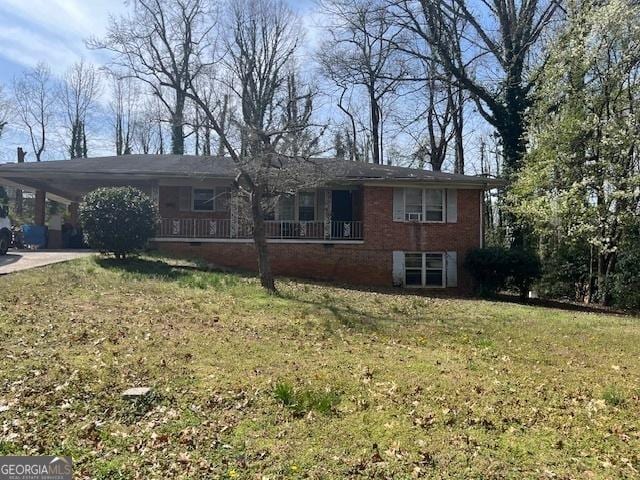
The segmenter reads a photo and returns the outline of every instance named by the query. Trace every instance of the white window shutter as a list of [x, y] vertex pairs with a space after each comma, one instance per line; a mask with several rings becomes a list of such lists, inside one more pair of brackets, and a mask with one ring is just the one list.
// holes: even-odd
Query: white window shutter
[[393, 251], [393, 265], [392, 270], [393, 286], [404, 286], [405, 266], [405, 256], [403, 251]]
[[404, 188], [393, 188], [393, 221], [404, 221], [405, 214], [404, 209]]
[[179, 187], [179, 211], [191, 211], [192, 207], [191, 202], [191, 187], [186, 187], [182, 186], [184, 187]]
[[457, 223], [458, 212], [457, 201], [457, 189], [446, 189], [446, 219], [447, 223]]
[[453, 251], [447, 251], [446, 254], [446, 287], [457, 287], [457, 252]]

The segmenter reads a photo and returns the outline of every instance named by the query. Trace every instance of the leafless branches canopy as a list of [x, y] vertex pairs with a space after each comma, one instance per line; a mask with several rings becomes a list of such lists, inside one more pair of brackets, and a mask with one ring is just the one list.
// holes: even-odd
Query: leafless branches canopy
[[96, 99], [100, 92], [101, 85], [97, 70], [94, 66], [81, 60], [70, 67], [64, 76], [60, 87], [59, 98], [65, 117], [66, 126], [69, 132], [69, 154], [71, 158], [88, 157], [86, 125], [88, 115], [95, 105]]
[[28, 132], [34, 156], [37, 161], [41, 160], [42, 154], [46, 147], [47, 138], [49, 133], [48, 128], [54, 113], [55, 96], [53, 89], [53, 79], [49, 67], [42, 63], [34, 68], [25, 72], [13, 81], [13, 90], [15, 102], [15, 111], [19, 122]]
[[108, 67], [116, 75], [123, 77], [133, 77], [146, 83], [168, 111], [171, 119], [171, 152], [177, 154], [184, 154], [184, 134], [186, 90], [203, 72], [212, 60], [214, 38], [213, 34], [217, 12], [212, 4], [204, 0], [133, 0], [133, 11], [127, 16], [112, 19], [104, 39], [93, 38], [87, 43], [90, 48], [107, 50], [113, 54], [113, 60]]

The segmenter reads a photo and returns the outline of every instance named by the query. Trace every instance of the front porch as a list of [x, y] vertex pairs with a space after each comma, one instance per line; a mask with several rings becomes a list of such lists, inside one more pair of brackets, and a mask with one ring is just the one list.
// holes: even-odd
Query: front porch
[[[242, 204], [235, 199], [229, 185], [220, 183], [206, 186], [163, 185], [158, 188], [157, 197], [160, 216], [155, 241], [201, 241], [248, 240], [252, 238], [252, 224], [249, 213], [244, 211]], [[363, 241], [362, 204], [362, 188], [320, 188], [282, 196], [266, 217], [266, 237], [271, 240], [310, 241]]]

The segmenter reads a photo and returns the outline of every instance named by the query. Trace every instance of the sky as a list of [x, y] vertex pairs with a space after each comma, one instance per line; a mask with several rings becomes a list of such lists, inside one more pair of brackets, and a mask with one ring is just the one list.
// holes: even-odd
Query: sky
[[104, 33], [110, 12], [116, 14], [124, 10], [124, 2], [111, 0], [0, 0], [0, 80], [7, 83], [25, 67], [35, 66], [39, 61], [47, 61], [55, 73], [61, 73], [74, 62], [83, 57], [89, 60], [99, 60], [98, 53], [87, 50], [83, 41], [92, 35], [100, 35]]
[[[105, 32], [110, 15], [117, 15], [127, 10], [125, 0], [0, 0], [0, 81], [7, 83], [25, 67], [31, 67], [42, 61], [49, 63], [55, 73], [61, 73], [78, 59], [83, 58], [96, 63], [100, 63], [100, 53], [88, 50], [85, 46], [85, 40], [92, 36], [101, 37]], [[292, 7], [301, 14], [308, 30], [307, 39], [313, 39], [313, 0], [289, 0]]]
[[[111, 15], [118, 16], [128, 9], [125, 0], [0, 0], [0, 84], [4, 85], [6, 91], [14, 78], [27, 68], [32, 67], [43, 61], [49, 65], [55, 75], [60, 75], [81, 58], [98, 65], [105, 63], [104, 53], [87, 49], [84, 42], [92, 36], [103, 37]], [[322, 32], [314, 0], [287, 0], [302, 19], [306, 33], [306, 46], [312, 50], [322, 39]], [[16, 146], [29, 147], [27, 134], [14, 124], [4, 132], [0, 149], [0, 162], [15, 161]], [[50, 143], [43, 159], [59, 159], [65, 157], [64, 142], [60, 140], [55, 147]], [[106, 136], [91, 148], [92, 155], [111, 154], [112, 145], [107, 146]], [[336, 115], [332, 99], [326, 98], [329, 104], [319, 106], [330, 115]], [[58, 132], [59, 139], [63, 139], [63, 132]], [[478, 143], [472, 139], [471, 146]], [[308, 72], [313, 77], [315, 72]], [[34, 160], [28, 156], [27, 160]]]
[[[92, 37], [101, 37], [105, 34], [110, 15], [117, 16], [127, 11], [128, 7], [125, 0], [0, 0], [0, 83], [8, 90], [14, 78], [20, 75], [24, 70], [35, 66], [40, 62], [46, 62], [55, 76], [60, 76], [74, 63], [82, 58], [96, 65], [105, 64], [104, 53], [86, 48], [85, 41]], [[2, 145], [0, 149], [0, 162], [15, 161], [15, 148], [28, 144], [26, 132], [21, 132], [19, 126], [11, 125], [3, 135]], [[306, 28], [308, 41], [313, 42], [316, 37], [313, 10], [313, 0], [289, 0], [292, 8], [299, 13]], [[65, 155], [60, 144], [56, 149], [50, 144], [48, 150], [44, 155], [45, 159], [61, 158]], [[95, 155], [101, 153], [99, 145], [97, 150], [93, 149]]]

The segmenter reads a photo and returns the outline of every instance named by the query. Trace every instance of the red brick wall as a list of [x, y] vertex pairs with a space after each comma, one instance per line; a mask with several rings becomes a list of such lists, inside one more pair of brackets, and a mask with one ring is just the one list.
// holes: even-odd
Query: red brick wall
[[[350, 244], [270, 243], [269, 248], [274, 274], [363, 285], [392, 286], [392, 254], [393, 250], [414, 251], [456, 251], [458, 255], [458, 291], [469, 291], [472, 285], [462, 266], [466, 251], [480, 245], [480, 190], [458, 190], [458, 223], [446, 223], [411, 224], [392, 221], [393, 191], [392, 187], [365, 187], [363, 207], [364, 240], [363, 244]], [[186, 257], [199, 258], [221, 266], [256, 270], [256, 251], [251, 243], [229, 242], [200, 243], [158, 242], [157, 246], [162, 251]]]

